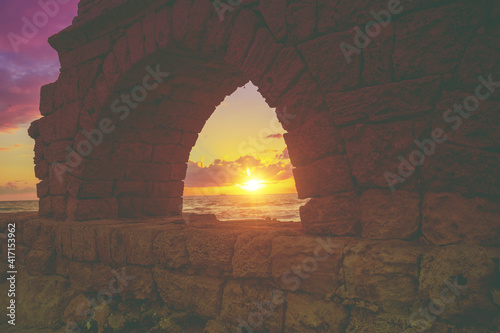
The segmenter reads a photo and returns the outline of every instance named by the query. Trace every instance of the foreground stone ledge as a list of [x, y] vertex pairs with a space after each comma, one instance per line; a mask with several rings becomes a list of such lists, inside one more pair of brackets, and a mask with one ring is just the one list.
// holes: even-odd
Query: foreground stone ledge
[[[5, 232], [8, 222], [16, 222], [17, 229], [18, 291], [20, 326], [60, 329], [68, 319], [80, 321], [74, 309], [89, 297], [96, 299], [108, 291], [119, 290], [119, 297], [112, 293], [112, 303], [97, 305], [95, 327], [121, 329], [133, 323], [149, 327], [149, 318], [169, 332], [183, 332], [195, 327], [206, 332], [233, 332], [242, 324], [271, 332], [362, 332], [367, 323], [375, 323], [390, 332], [412, 327], [408, 321], [412, 313], [440, 298], [448, 280], [468, 285], [454, 303], [447, 304], [443, 319], [433, 322], [434, 328], [471, 326], [477, 329], [497, 320], [498, 294], [498, 262], [500, 255], [498, 243], [481, 246], [470, 241], [448, 246], [434, 245], [423, 236], [413, 240], [372, 240], [356, 236], [314, 236], [305, 234], [299, 223], [283, 223], [260, 221], [217, 221], [213, 215], [196, 215], [159, 218], [121, 219], [93, 221], [60, 221], [36, 218], [30, 213], [0, 215], [0, 232]], [[1, 277], [7, 270], [5, 254], [2, 247]], [[275, 304], [273, 311], [267, 312], [270, 302]], [[0, 287], [6, 286], [6, 279], [1, 279]], [[406, 202], [414, 204], [411, 194]], [[50, 305], [38, 310], [41, 303]], [[428, 201], [439, 203], [441, 199]], [[454, 295], [448, 292], [447, 299]]]

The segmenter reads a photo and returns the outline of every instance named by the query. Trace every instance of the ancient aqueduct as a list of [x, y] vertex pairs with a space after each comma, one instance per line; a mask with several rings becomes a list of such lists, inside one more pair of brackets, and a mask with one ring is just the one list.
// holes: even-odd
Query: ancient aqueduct
[[[86, 319], [71, 312], [90, 294], [100, 292], [113, 277], [111, 270], [126, 267], [127, 274], [134, 277], [118, 298], [122, 305], [102, 305], [92, 324], [101, 331], [122, 331], [144, 322], [145, 310], [163, 313], [163, 332], [182, 332], [199, 327], [199, 332], [270, 332], [422, 332], [493, 332], [500, 328], [499, 248], [500, 194], [499, 115], [500, 3], [494, 0], [470, 1], [421, 0], [417, 1], [246, 0], [214, 3], [207, 0], [80, 0], [78, 15], [72, 25], [48, 40], [60, 56], [61, 72], [57, 81], [42, 87], [40, 109], [43, 117], [32, 124], [28, 133], [35, 139], [35, 172], [38, 179], [39, 217], [19, 214], [1, 222], [4, 231], [10, 221], [18, 221], [18, 262], [25, 266], [19, 294], [24, 303], [19, 310], [20, 326], [56, 328]], [[251, 79], [282, 122], [299, 195], [311, 199], [300, 211], [303, 224], [251, 222], [234, 223], [211, 221], [196, 216], [186, 223], [176, 217], [182, 210], [183, 181], [189, 154], [206, 120], [224, 98]], [[275, 298], [277, 289], [286, 297], [267, 315], [254, 305]], [[372, 25], [373, 12], [391, 13], [387, 24]], [[370, 34], [370, 44], [356, 44], [357, 28]], [[143, 304], [139, 316], [123, 315], [132, 304]], [[387, 170], [395, 176], [394, 191], [389, 190]], [[90, 154], [68, 154], [67, 147]], [[42, 296], [53, 301], [41, 308]], [[122, 100], [122, 93], [134, 96], [134, 100]]]

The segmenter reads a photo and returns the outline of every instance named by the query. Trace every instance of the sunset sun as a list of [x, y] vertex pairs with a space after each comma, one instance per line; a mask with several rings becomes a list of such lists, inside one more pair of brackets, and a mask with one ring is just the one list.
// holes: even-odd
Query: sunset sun
[[242, 185], [239, 184], [235, 185], [242, 189], [250, 192], [254, 192], [266, 186], [264, 183], [266, 183], [262, 180], [250, 180], [248, 181]]

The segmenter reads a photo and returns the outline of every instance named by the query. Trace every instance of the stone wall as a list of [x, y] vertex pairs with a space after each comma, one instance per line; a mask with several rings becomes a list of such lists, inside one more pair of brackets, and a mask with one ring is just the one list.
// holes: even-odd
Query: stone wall
[[[255, 332], [385, 332], [493, 332], [499, 330], [499, 255], [500, 216], [499, 97], [500, 9], [498, 1], [395, 1], [244, 0], [218, 13], [209, 0], [145, 1], [82, 0], [74, 24], [48, 40], [59, 53], [62, 71], [57, 81], [42, 88], [40, 110], [43, 117], [32, 124], [28, 133], [35, 139], [35, 173], [38, 178], [39, 216], [3, 216], [2, 232], [8, 220], [18, 222], [21, 306], [18, 318], [24, 326], [59, 328], [71, 319], [91, 331], [128, 331], [207, 332], [236, 332], [238, 325], [251, 325]], [[188, 156], [204, 124], [223, 99], [249, 80], [253, 82], [283, 125], [299, 197], [312, 199], [300, 210], [302, 225], [263, 222], [219, 222], [208, 216], [181, 217], [183, 186]], [[95, 317], [87, 322], [75, 310], [87, 299], [105, 295], [112, 295], [109, 305], [93, 305]], [[117, 275], [133, 276], [117, 294]], [[390, 12], [390, 20], [374, 26], [372, 10], [379, 18]], [[257, 309], [273, 300], [276, 306], [272, 312]], [[370, 35], [370, 43], [360, 44], [360, 30]], [[331, 253], [323, 252], [326, 244], [333, 244]]]
[[[47, 328], [61, 331], [61, 327], [75, 328], [66, 332], [85, 332], [203, 332], [207, 333], [252, 332], [422, 332], [425, 328], [432, 332], [496, 332], [500, 328], [499, 305], [500, 279], [498, 247], [485, 246], [464, 242], [442, 247], [422, 239], [408, 240], [371, 240], [358, 237], [325, 237], [306, 235], [298, 223], [271, 223], [263, 221], [220, 222], [208, 215], [173, 218], [126, 219], [63, 223], [52, 219], [40, 219], [31, 214], [1, 215], [0, 232], [6, 232], [7, 223], [16, 223], [17, 255], [17, 327], [42, 329]], [[2, 266], [6, 261], [6, 252], [2, 248]], [[8, 287], [2, 276], [0, 287]]]
[[[124, 217], [175, 215], [181, 211], [183, 186], [189, 152], [208, 117], [224, 98], [251, 79], [270, 106], [275, 108], [284, 128], [299, 197], [312, 199], [301, 210], [302, 223], [309, 233], [344, 235], [377, 235], [381, 238], [407, 237], [418, 231], [424, 214], [435, 229], [457, 224], [455, 237], [467, 237], [460, 215], [443, 217], [443, 205], [452, 211], [478, 211], [500, 196], [498, 123], [499, 69], [498, 1], [395, 1], [245, 0], [238, 5], [219, 6], [207, 0], [149, 1], [81, 1], [74, 24], [48, 40], [59, 53], [62, 71], [57, 81], [42, 88], [40, 110], [43, 117], [32, 124], [29, 133], [35, 140], [35, 174], [39, 178], [40, 216], [78, 220]], [[473, 231], [474, 237], [488, 237], [493, 234], [473, 212], [474, 222], [482, 226]], [[119, 97], [127, 93], [141, 100], [133, 108]], [[168, 73], [157, 86], [152, 73], [158, 69]], [[396, 216], [388, 220], [380, 219], [385, 210]], [[369, 22], [384, 16], [390, 18], [378, 25]], [[408, 219], [404, 226], [400, 219], [407, 213]], [[145, 91], [144, 84], [156, 87]]]

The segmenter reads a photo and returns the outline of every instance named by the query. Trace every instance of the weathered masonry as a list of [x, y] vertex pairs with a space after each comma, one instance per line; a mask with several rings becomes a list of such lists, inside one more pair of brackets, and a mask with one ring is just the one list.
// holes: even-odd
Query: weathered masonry
[[[64, 312], [79, 294], [97, 292], [113, 277], [98, 278], [126, 266], [137, 278], [123, 296], [122, 308], [150, 302], [168, 307], [162, 315], [183, 330], [187, 322], [199, 324], [201, 332], [233, 332], [255, 309], [253, 303], [269, 300], [275, 288], [287, 297], [255, 332], [416, 332], [428, 325], [430, 332], [493, 332], [499, 329], [500, 143], [500, 2], [491, 0], [469, 1], [422, 0], [418, 1], [247, 0], [235, 5], [205, 0], [150, 1], [114, 0], [82, 0], [73, 24], [48, 40], [59, 53], [62, 71], [57, 81], [41, 88], [41, 118], [31, 125], [30, 134], [35, 140], [35, 165], [40, 201], [39, 217], [17, 217], [27, 274], [23, 280], [35, 285], [41, 281], [66, 285], [68, 294], [55, 295], [53, 313]], [[209, 116], [224, 98], [251, 80], [283, 124], [299, 197], [312, 199], [300, 210], [302, 224], [227, 223], [200, 219], [184, 224], [176, 217], [182, 210], [183, 181], [190, 150]], [[297, 289], [282, 281], [282, 275], [313, 256], [319, 235], [339, 245], [333, 253], [304, 278]], [[67, 320], [54, 314], [50, 323], [41, 314], [36, 327], [57, 327]], [[120, 312], [113, 305], [98, 327], [109, 329]], [[142, 323], [144, 312], [127, 322]]]

